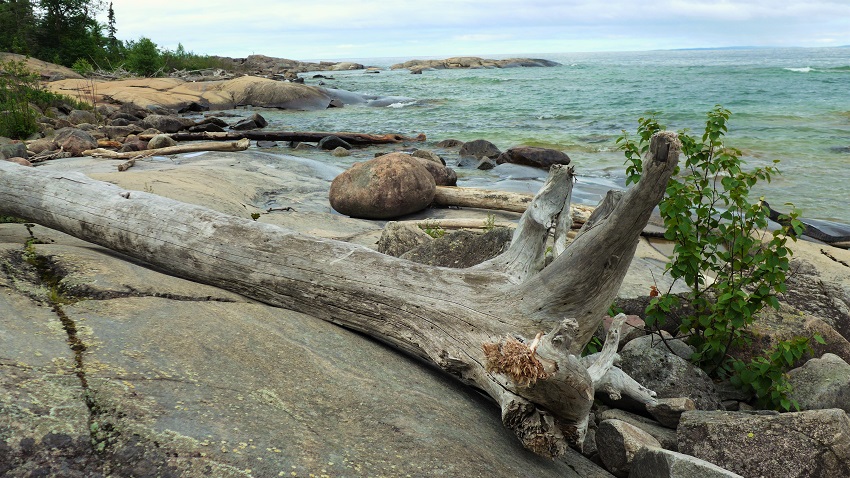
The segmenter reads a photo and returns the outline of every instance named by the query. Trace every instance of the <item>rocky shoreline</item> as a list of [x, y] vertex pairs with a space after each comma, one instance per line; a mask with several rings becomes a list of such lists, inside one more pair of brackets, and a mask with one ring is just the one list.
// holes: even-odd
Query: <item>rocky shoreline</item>
[[[805, 241], [795, 243], [791, 277], [779, 312], [765, 312], [753, 327], [759, 348], [796, 336], [821, 336], [825, 340], [789, 374], [802, 411], [782, 414], [753, 409], [753, 398], [722, 382], [715, 382], [687, 361], [692, 349], [680, 340], [651, 334], [641, 319], [652, 283], [665, 289], [663, 270], [670, 244], [643, 237], [616, 301], [631, 316], [620, 343], [621, 368], [663, 399], [651, 410], [600, 392], [585, 446], [551, 462], [530, 453], [503, 427], [496, 407], [473, 391], [433, 369], [361, 335], [305, 315], [268, 306], [227, 291], [165, 275], [100, 247], [30, 223], [0, 223], [0, 406], [0, 476], [28, 476], [415, 476], [704, 477], [829, 477], [850, 475], [850, 269], [850, 251]], [[512, 235], [504, 229], [428, 235], [418, 224], [460, 219], [473, 223], [516, 223], [518, 213], [470, 208], [416, 208], [390, 226], [385, 218], [361, 219], [333, 212], [330, 191], [342, 169], [258, 147], [235, 153], [210, 152], [149, 158], [120, 173], [116, 167], [124, 161], [77, 156], [85, 149], [108, 144], [126, 151], [147, 151], [156, 134], [192, 130], [262, 130], [262, 117], [181, 116], [151, 99], [117, 106], [100, 104], [96, 112], [58, 110], [45, 120], [47, 138], [3, 146], [0, 154], [32, 158], [39, 154], [66, 153], [36, 166], [59, 175], [73, 171], [135, 191], [143, 191], [326, 239], [347, 241], [419, 262], [450, 267], [470, 266], [498, 254]], [[433, 180], [453, 167], [490, 168], [501, 161], [545, 169], [551, 164], [568, 164], [569, 157], [517, 148], [503, 152], [483, 141], [435, 143], [431, 152], [403, 143], [389, 146], [409, 169], [428, 163]], [[167, 90], [175, 105], [204, 104], [181, 96], [188, 88], [181, 84]], [[345, 154], [352, 146], [330, 141], [327, 150]], [[220, 94], [208, 82], [199, 94]], [[97, 91], [114, 99], [119, 94], [98, 86]], [[257, 86], [272, 80], [240, 80]]]

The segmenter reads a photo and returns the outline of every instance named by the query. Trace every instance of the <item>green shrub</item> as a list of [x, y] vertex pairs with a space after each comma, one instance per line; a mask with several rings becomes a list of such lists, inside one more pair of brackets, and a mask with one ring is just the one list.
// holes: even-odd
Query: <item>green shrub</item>
[[[789, 225], [768, 233], [769, 210], [762, 197], [751, 202], [750, 190], [759, 180], [770, 182], [771, 176], [779, 173], [776, 165], [744, 171], [740, 151], [723, 144], [730, 112], [719, 105], [709, 112], [703, 135], [694, 137], [686, 131], [679, 132], [684, 162], [667, 186], [666, 193], [659, 206], [665, 229], [665, 238], [674, 243], [674, 253], [665, 271], [676, 281], [684, 281], [690, 291], [683, 299], [667, 290], [652, 298], [645, 312], [648, 326], [660, 327], [670, 318], [678, 319], [679, 330], [697, 350], [691, 359], [712, 374], [736, 373], [735, 366], [726, 353], [733, 348], [749, 344], [747, 329], [764, 306], [780, 307], [775, 294], [784, 292], [791, 252], [786, 243], [802, 231], [797, 210], [792, 208]], [[647, 152], [651, 135], [663, 129], [654, 113], [639, 120], [636, 143], [625, 132], [617, 141], [626, 154], [627, 184], [639, 181], [642, 168], [641, 156]]]
[[126, 65], [129, 70], [137, 74], [150, 77], [158, 75], [164, 66], [163, 59], [161, 54], [156, 44], [150, 39], [142, 36], [138, 41], [132, 42], [128, 42], [126, 47], [127, 53], [127, 61]]
[[4, 62], [0, 62], [0, 135], [16, 139], [23, 139], [38, 131], [37, 112], [30, 107], [30, 103], [33, 99], [33, 92], [39, 89], [38, 76], [27, 69], [26, 64], [23, 60], [18, 61], [11, 60]]
[[[731, 361], [732, 370], [735, 374], [730, 378], [733, 384], [752, 393], [760, 406], [788, 411], [793, 408], [799, 411], [799, 405], [795, 400], [789, 399], [788, 395], [792, 390], [792, 386], [787, 380], [787, 370], [794, 366], [803, 356], [812, 353], [809, 337], [797, 337], [793, 339], [780, 342], [773, 348], [747, 362], [736, 360]], [[821, 336], [815, 335], [814, 340], [821, 344], [825, 343]]]
[[0, 62], [0, 136], [10, 137], [14, 139], [23, 139], [38, 131], [38, 119], [41, 115], [33, 106], [43, 109], [62, 104], [67, 104], [76, 109], [92, 109], [91, 105], [66, 96], [44, 90], [40, 85], [38, 75], [28, 70], [24, 60], [17, 61], [10, 60], [5, 62]]
[[78, 58], [72, 66], [73, 70], [83, 76], [86, 76], [92, 73], [94, 70], [93, 66], [87, 60], [83, 58]]

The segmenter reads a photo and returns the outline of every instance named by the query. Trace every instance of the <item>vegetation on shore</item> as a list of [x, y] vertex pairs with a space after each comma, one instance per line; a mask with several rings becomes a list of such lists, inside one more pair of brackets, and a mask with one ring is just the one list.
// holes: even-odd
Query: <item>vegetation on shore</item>
[[[802, 356], [811, 351], [808, 338], [797, 338], [782, 342], [748, 362], [730, 356], [730, 351], [748, 348], [752, 341], [749, 329], [758, 314], [767, 306], [779, 309], [777, 295], [786, 291], [786, 283], [792, 251], [787, 244], [802, 233], [802, 223], [797, 219], [799, 212], [792, 208], [784, 227], [768, 232], [770, 210], [762, 197], [751, 201], [750, 190], [759, 181], [769, 181], [779, 172], [776, 165], [744, 171], [740, 151], [723, 143], [730, 111], [718, 105], [708, 113], [704, 132], [699, 137], [680, 130], [679, 135], [685, 160], [683, 168], [668, 182], [666, 194], [658, 207], [666, 229], [664, 237], [674, 243], [674, 254], [665, 271], [676, 281], [683, 281], [691, 291], [683, 297], [672, 293], [672, 283], [668, 291], [659, 291], [652, 285], [652, 299], [644, 314], [648, 326], [658, 329], [672, 322], [695, 349], [692, 361], [714, 376], [731, 378], [732, 382], [754, 393], [762, 406], [788, 410], [797, 406], [787, 397], [790, 390], [785, 374]], [[664, 129], [654, 113], [639, 120], [636, 141], [624, 131], [618, 142], [626, 155], [627, 184], [639, 182], [642, 169], [642, 158], [647, 152], [652, 135]]]
[[27, 69], [25, 61], [0, 61], [0, 136], [16, 139], [24, 139], [38, 131], [38, 119], [48, 108], [66, 104], [78, 109], [92, 109], [91, 105], [66, 96], [47, 91], [40, 85], [38, 75]]
[[[0, 2], [0, 51], [16, 53], [69, 67], [84, 75], [100, 70], [110, 71], [120, 69], [144, 76], [159, 76], [174, 70], [191, 70], [228, 67], [228, 63], [220, 58], [187, 52], [181, 44], [173, 51], [159, 47], [147, 37], [124, 41], [117, 39], [117, 22], [111, 1], [107, 6], [100, 0], [12, 0]], [[108, 24], [100, 24], [94, 17], [106, 7]]]

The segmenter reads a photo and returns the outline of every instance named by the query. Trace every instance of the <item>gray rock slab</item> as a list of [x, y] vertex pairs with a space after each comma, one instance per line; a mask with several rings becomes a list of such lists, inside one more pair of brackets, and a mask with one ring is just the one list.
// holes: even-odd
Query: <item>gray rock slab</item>
[[705, 460], [746, 477], [822, 478], [850, 476], [850, 420], [845, 412], [839, 409], [830, 409], [768, 415], [760, 415], [738, 412], [700, 411], [683, 412], [677, 432], [680, 452]]
[[664, 449], [652, 448], [645, 448], [638, 451], [633, 460], [629, 478], [742, 478], [741, 475], [731, 472], [709, 462], [687, 455]]

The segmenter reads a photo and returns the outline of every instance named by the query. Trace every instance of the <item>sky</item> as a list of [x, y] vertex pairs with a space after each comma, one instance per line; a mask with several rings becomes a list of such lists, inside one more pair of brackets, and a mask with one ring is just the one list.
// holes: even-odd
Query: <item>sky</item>
[[[803, 47], [850, 46], [850, 0], [797, 1], [793, 0], [379, 0], [247, 1], [219, 0], [112, 0], [119, 40], [134, 40], [143, 36], [172, 51], [180, 42], [188, 52], [242, 58], [255, 53], [304, 61], [326, 59], [408, 58], [613, 51], [732, 47], [736, 46]], [[98, 17], [105, 24], [106, 8]]]

